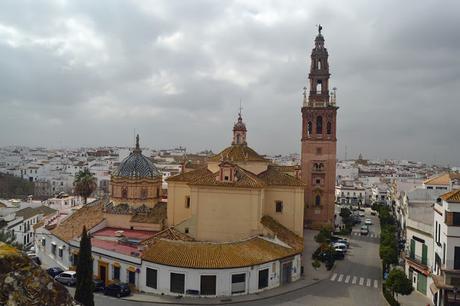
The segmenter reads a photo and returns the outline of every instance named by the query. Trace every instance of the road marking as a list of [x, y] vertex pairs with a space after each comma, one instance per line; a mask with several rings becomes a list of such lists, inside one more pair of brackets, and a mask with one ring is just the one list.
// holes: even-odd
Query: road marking
[[340, 282], [342, 281], [344, 275], [342, 274], [341, 273], [337, 281]]
[[354, 276], [353, 275], [352, 284], [356, 284], [357, 278], [358, 277]]
[[349, 283], [350, 277], [352, 276], [348, 275], [347, 276], [345, 279], [345, 283]]
[[331, 276], [331, 281], [334, 281], [336, 279], [337, 275], [337, 273], [334, 273], [332, 277]]
[[374, 280], [374, 288], [378, 288], [378, 281], [376, 280]]
[[362, 286], [364, 283], [364, 278], [362, 277], [360, 277], [359, 284], [360, 285]]
[[369, 287], [371, 286], [371, 279], [368, 278], [367, 281], [366, 286]]

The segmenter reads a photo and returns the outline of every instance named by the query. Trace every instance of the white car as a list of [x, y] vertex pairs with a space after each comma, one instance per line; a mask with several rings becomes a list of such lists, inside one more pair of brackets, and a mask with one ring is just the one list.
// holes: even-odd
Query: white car
[[347, 245], [343, 243], [334, 243], [333, 246], [335, 250], [336, 251], [340, 251], [346, 253], [347, 251]]
[[372, 220], [368, 218], [368, 219], [365, 220], [365, 224], [368, 225], [372, 225]]
[[365, 217], [365, 213], [363, 212], [359, 212], [359, 217]]
[[65, 271], [56, 276], [55, 275], [55, 280], [59, 282], [68, 286], [74, 286], [76, 283], [77, 282], [76, 273], [75, 271]]

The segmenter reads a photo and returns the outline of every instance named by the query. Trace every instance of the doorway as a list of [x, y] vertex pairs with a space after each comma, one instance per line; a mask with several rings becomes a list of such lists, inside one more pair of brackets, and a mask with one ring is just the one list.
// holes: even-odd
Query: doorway
[[287, 262], [282, 263], [281, 276], [281, 284], [286, 284], [291, 282], [291, 281], [292, 262], [293, 261]]
[[105, 287], [106, 284], [107, 286], [107, 268], [108, 264], [104, 263], [99, 263], [99, 279], [103, 281]]

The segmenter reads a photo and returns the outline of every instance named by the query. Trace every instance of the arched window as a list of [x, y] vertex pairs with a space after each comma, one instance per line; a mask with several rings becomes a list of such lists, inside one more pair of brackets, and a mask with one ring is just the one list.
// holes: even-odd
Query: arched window
[[328, 122], [327, 125], [327, 134], [331, 134], [332, 132], [332, 126], [331, 122]]
[[318, 116], [316, 120], [316, 133], [318, 134], [322, 134], [322, 116]]
[[321, 62], [320, 58], [317, 62], [317, 69], [320, 70], [321, 70]]
[[123, 199], [127, 199], [128, 197], [128, 191], [127, 187], [123, 187], [122, 189], [121, 196]]
[[142, 188], [144, 189], [141, 189], [141, 199], [143, 200], [147, 199], [148, 195], [148, 190], [146, 188]]
[[315, 200], [315, 204], [316, 206], [320, 206], [321, 204], [321, 199], [320, 195], [316, 195]]
[[312, 132], [312, 123], [310, 120], [307, 124], [307, 135], [310, 136], [311, 136]]
[[316, 92], [317, 94], [321, 94], [322, 92], [322, 80], [317, 80], [316, 88]]

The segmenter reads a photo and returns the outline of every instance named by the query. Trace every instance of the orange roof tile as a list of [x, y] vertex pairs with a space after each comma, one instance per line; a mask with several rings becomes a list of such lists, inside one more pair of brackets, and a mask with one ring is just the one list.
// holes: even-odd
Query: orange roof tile
[[460, 173], [456, 172], [446, 172], [431, 178], [425, 181], [424, 182], [425, 185], [448, 185], [451, 181], [452, 180], [456, 179], [460, 179]]
[[68, 241], [78, 237], [81, 235], [84, 225], [88, 230], [100, 223], [104, 219], [103, 212], [103, 200], [98, 200], [98, 202], [91, 204], [86, 205], [81, 208], [75, 212], [62, 222], [55, 228], [50, 232], [60, 239], [64, 241]]
[[441, 199], [442, 199], [447, 202], [456, 203], [460, 203], [460, 189], [459, 189], [448, 192], [448, 193], [441, 195]]
[[165, 180], [168, 182], [174, 182], [178, 181], [185, 182], [190, 182], [201, 176], [211, 174], [213, 173], [210, 171], [205, 167], [199, 169], [188, 172], [183, 173], [173, 176], [170, 177]]
[[221, 181], [217, 179], [218, 173], [212, 173], [210, 172], [205, 175], [197, 176], [194, 180], [190, 182], [190, 185], [205, 185], [209, 186], [232, 187], [255, 188], [261, 188], [265, 186], [265, 182], [259, 178], [255, 174], [240, 167], [236, 165], [232, 164], [235, 169], [235, 173], [236, 181]]
[[220, 161], [226, 160], [235, 162], [240, 161], [256, 161], [269, 162], [268, 160], [261, 156], [255, 151], [247, 145], [231, 145], [223, 150], [219, 153], [209, 158], [209, 161], [219, 162]]
[[281, 240], [289, 245], [293, 248], [301, 252], [302, 252], [304, 247], [303, 238], [297, 235], [284, 226], [279, 223], [270, 216], [264, 215], [261, 220], [261, 224], [263, 225], [271, 231]]
[[261, 238], [257, 237], [239, 242], [224, 243], [196, 242], [160, 239], [155, 242], [148, 248], [144, 252], [142, 259], [160, 264], [178, 267], [208, 269], [214, 269], [244, 267], [261, 264], [287, 257], [300, 253], [298, 249], [288, 248]]
[[304, 187], [307, 185], [304, 183], [299, 179], [291, 175], [279, 171], [276, 166], [271, 166], [269, 165], [266, 171], [262, 172], [263, 173], [258, 174], [258, 178], [262, 179], [267, 185], [287, 186], [291, 186]]

